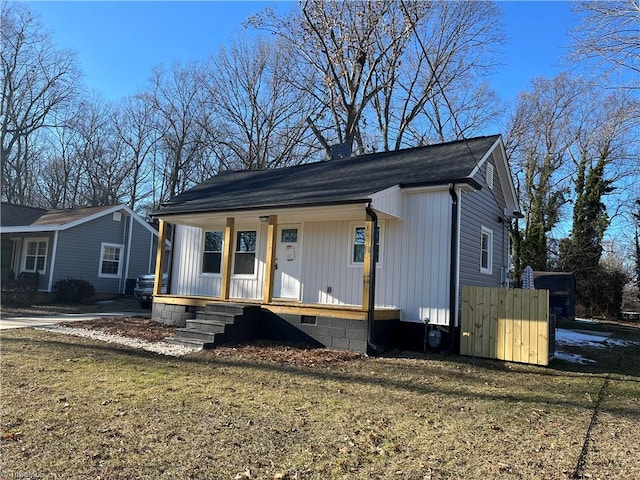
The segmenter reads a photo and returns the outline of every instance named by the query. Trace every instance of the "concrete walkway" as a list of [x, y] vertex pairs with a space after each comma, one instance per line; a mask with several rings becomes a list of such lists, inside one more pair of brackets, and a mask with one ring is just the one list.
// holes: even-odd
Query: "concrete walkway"
[[49, 315], [41, 315], [24, 317], [0, 318], [0, 330], [20, 328], [25, 328], [52, 325], [63, 322], [68, 322], [90, 320], [105, 317], [135, 317], [142, 316], [140, 312], [104, 312], [102, 313], [63, 314]]

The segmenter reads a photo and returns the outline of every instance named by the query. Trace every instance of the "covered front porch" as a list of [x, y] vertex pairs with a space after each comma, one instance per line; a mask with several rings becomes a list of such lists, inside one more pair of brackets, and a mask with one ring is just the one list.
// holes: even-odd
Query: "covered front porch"
[[[182, 216], [160, 221], [158, 245], [164, 244], [173, 229], [170, 225], [185, 225], [199, 228], [201, 238], [210, 229], [220, 229], [222, 240], [219, 255], [220, 269], [215, 278], [215, 289], [210, 289], [212, 295], [181, 291], [179, 286], [169, 284], [167, 293], [162, 293], [160, 284], [156, 281], [154, 289], [153, 316], [156, 321], [188, 328], [200, 312], [218, 307], [239, 305], [257, 308], [271, 330], [284, 330], [278, 324], [286, 330], [297, 329], [322, 345], [366, 352], [369, 345], [381, 341], [380, 332], [384, 332], [387, 337], [391, 326], [400, 319], [400, 309], [375, 306], [375, 239], [372, 233], [376, 228], [377, 219], [368, 206], [361, 204], [345, 208], [338, 214], [351, 221], [360, 216], [364, 230], [362, 272], [360, 279], [362, 290], [361, 302], [357, 304], [349, 303], [324, 303], [305, 301], [301, 293], [293, 298], [284, 298], [274, 295], [274, 291], [285, 292], [279, 287], [283, 264], [287, 260], [278, 246], [283, 225], [303, 224], [302, 215], [308, 218], [309, 212], [267, 212], [252, 212], [251, 216], [254, 222], [260, 218], [260, 224], [256, 224], [262, 247], [257, 248], [255, 255], [256, 267], [252, 282], [260, 286], [244, 296], [237, 296], [238, 290], [232, 285], [240, 277], [234, 269], [234, 254], [237, 266], [238, 245], [234, 241], [238, 231], [247, 230], [248, 221], [246, 213], [221, 219], [219, 215]], [[166, 271], [167, 255], [164, 249], [157, 249], [156, 279], [161, 278], [160, 272]], [[172, 259], [171, 269], [186, 268], [181, 259], [186, 255], [183, 251], [176, 259]], [[296, 246], [295, 256], [313, 255], [311, 247], [307, 248], [307, 252]], [[181, 272], [174, 271], [169, 276], [173, 279], [178, 279]], [[206, 261], [202, 252], [199, 264], [204, 265]], [[331, 218], [337, 215], [334, 207], [331, 211]], [[360, 270], [351, 268], [352, 275]], [[303, 279], [291, 277], [303, 284]], [[281, 264], [278, 268], [278, 254]], [[220, 226], [224, 222], [224, 231]], [[268, 338], [272, 332], [266, 332]], [[315, 210], [316, 217], [320, 210]]]

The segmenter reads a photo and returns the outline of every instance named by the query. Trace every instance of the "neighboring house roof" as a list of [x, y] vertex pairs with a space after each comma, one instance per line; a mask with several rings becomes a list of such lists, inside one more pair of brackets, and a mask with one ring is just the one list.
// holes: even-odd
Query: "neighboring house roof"
[[30, 207], [15, 205], [3, 202], [1, 205], [0, 214], [0, 226], [10, 226], [27, 225], [31, 224], [37, 220], [48, 211], [45, 209]]
[[0, 232], [8, 233], [40, 232], [65, 230], [115, 212], [122, 211], [133, 218], [151, 232], [157, 235], [157, 231], [125, 205], [46, 210], [37, 208], [12, 205], [2, 202], [0, 213]]
[[465, 183], [480, 187], [472, 177], [480, 162], [493, 150], [500, 139], [500, 134], [458, 141], [395, 151], [330, 160], [277, 169], [230, 172], [224, 172], [175, 197], [161, 206], [153, 215], [164, 215], [205, 212], [217, 212], [269, 208], [357, 203], [369, 201], [372, 194], [397, 185], [403, 188], [411, 187]]
[[89, 217], [101, 216], [100, 213], [113, 210], [113, 206], [103, 206], [99, 207], [74, 208], [66, 209], [59, 209], [49, 210], [31, 225], [58, 225], [60, 226], [88, 218]]

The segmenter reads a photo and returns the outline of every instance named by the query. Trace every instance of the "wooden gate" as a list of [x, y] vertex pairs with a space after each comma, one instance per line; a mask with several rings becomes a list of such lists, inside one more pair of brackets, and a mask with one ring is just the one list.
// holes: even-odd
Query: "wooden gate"
[[462, 297], [460, 353], [465, 355], [547, 366], [554, 352], [555, 335], [554, 328], [549, 315], [549, 290], [531, 290], [481, 287], [463, 287]]

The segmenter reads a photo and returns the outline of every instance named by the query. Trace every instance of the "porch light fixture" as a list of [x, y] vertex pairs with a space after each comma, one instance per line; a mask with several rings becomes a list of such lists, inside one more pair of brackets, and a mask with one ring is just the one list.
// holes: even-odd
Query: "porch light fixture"
[[259, 216], [260, 221], [264, 223], [268, 222], [270, 218], [269, 215], [261, 215], [263, 216]]

